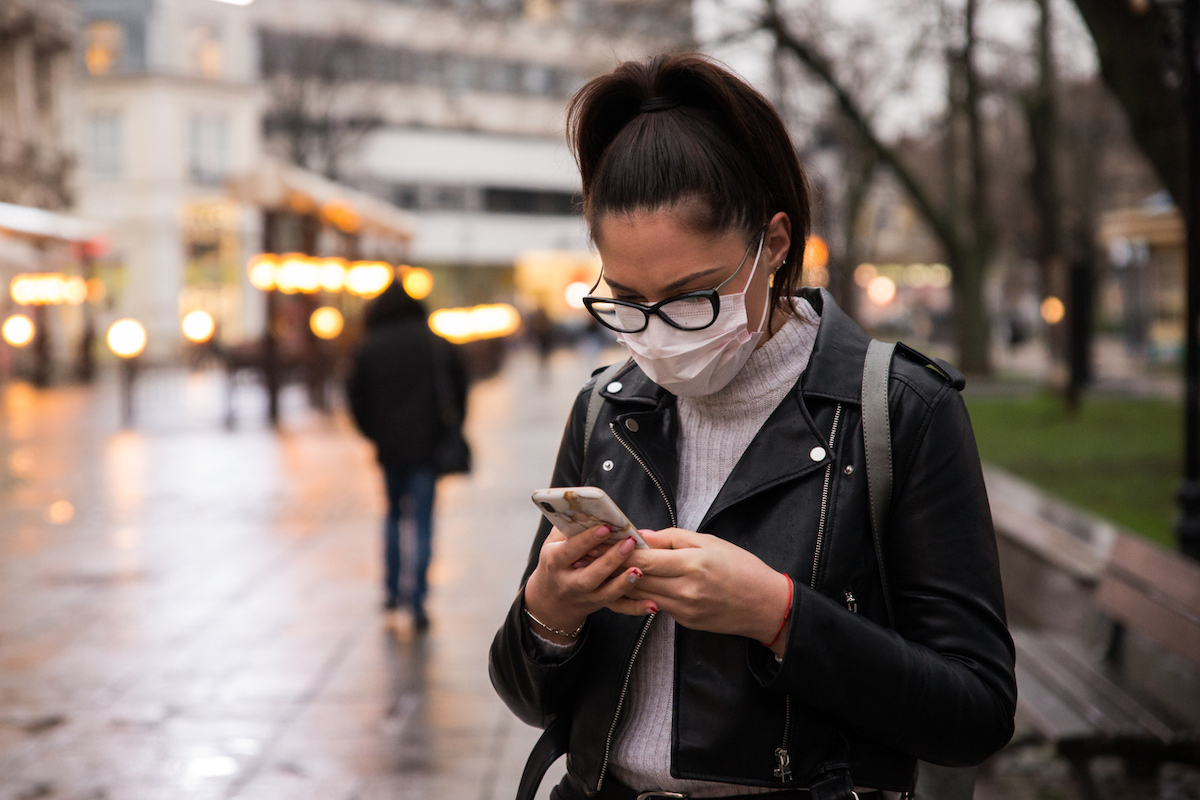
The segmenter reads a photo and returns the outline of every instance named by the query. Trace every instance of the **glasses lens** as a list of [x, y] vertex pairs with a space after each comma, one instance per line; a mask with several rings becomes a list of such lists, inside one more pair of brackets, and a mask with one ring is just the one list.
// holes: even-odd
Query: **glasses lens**
[[691, 330], [704, 328], [712, 324], [715, 318], [715, 312], [714, 305], [708, 296], [686, 297], [671, 301], [660, 308], [659, 313], [675, 325], [681, 328]]
[[636, 332], [641, 330], [646, 326], [647, 320], [646, 315], [641, 310], [610, 302], [598, 301], [590, 303], [590, 311], [601, 323], [618, 332]]

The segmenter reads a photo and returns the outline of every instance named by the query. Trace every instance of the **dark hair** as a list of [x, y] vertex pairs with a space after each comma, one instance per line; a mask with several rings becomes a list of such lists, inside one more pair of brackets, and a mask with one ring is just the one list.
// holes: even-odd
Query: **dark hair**
[[369, 302], [364, 311], [364, 325], [369, 331], [387, 324], [409, 319], [423, 320], [427, 315], [425, 307], [422, 303], [409, 295], [400, 280], [395, 280], [378, 296]]
[[700, 232], [718, 234], [740, 229], [749, 240], [776, 212], [786, 212], [791, 224], [791, 245], [783, 266], [776, 273], [771, 296], [772, 306], [794, 293], [801, 277], [804, 248], [811, 224], [808, 183], [782, 119], [763, 95], [709, 57], [693, 53], [659, 55], [645, 62], [628, 61], [583, 86], [569, 102], [567, 136], [582, 176], [584, 214], [594, 239], [604, 215], [678, 209], [689, 226]]

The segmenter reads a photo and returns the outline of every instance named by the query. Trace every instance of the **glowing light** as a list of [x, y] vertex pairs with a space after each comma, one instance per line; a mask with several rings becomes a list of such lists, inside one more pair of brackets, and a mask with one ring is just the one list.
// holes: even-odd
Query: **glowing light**
[[382, 293], [390, 284], [394, 276], [394, 271], [388, 264], [380, 262], [355, 262], [350, 268], [346, 275], [345, 285], [347, 291], [359, 297], [370, 298]]
[[53, 503], [48, 507], [45, 515], [48, 522], [55, 524], [64, 524], [71, 521], [75, 515], [75, 509], [72, 503], [66, 500], [60, 500]]
[[197, 344], [202, 344], [211, 340], [214, 336], [216, 327], [214, 318], [208, 313], [202, 310], [194, 310], [186, 315], [182, 321], [182, 332], [186, 339]]
[[322, 213], [325, 219], [347, 234], [357, 232], [360, 226], [360, 220], [356, 211], [346, 202], [339, 200], [333, 200], [323, 206]]
[[344, 323], [342, 314], [335, 308], [327, 306], [316, 309], [310, 317], [310, 326], [314, 334], [320, 338], [328, 340], [334, 339], [343, 331]]
[[320, 285], [320, 270], [315, 260], [299, 253], [292, 253], [281, 256], [281, 263], [275, 274], [276, 287], [285, 294], [304, 293], [313, 293], [317, 291]]
[[874, 279], [878, 276], [878, 272], [876, 268], [873, 264], [865, 263], [860, 265], [855, 269], [854, 276], [854, 281], [860, 287], [866, 289]]
[[23, 314], [15, 314], [8, 317], [0, 328], [0, 334], [6, 343], [14, 347], [23, 347], [30, 343], [34, 337], [35, 331], [35, 326], [29, 317]]
[[250, 283], [253, 287], [262, 291], [270, 291], [276, 287], [276, 272], [279, 265], [278, 257], [271, 254], [263, 254], [253, 257], [248, 264], [248, 275]]
[[513, 306], [506, 304], [491, 304], [465, 308], [442, 309], [430, 315], [429, 324], [434, 332], [454, 343], [464, 343], [481, 339], [509, 336], [520, 329], [520, 314]]
[[427, 269], [416, 267], [398, 267], [402, 272], [402, 284], [406, 292], [415, 299], [421, 300], [427, 297], [432, 291], [434, 283], [432, 275]]
[[1066, 310], [1063, 301], [1057, 297], [1053, 296], [1049, 296], [1042, 301], [1040, 308], [1040, 313], [1044, 321], [1051, 325], [1059, 324], [1065, 317]]
[[35, 274], [21, 274], [14, 277], [10, 284], [10, 293], [14, 301], [20, 305], [55, 305], [67, 302], [77, 302], [73, 299], [79, 295], [81, 285], [83, 289], [82, 295], [86, 299], [86, 285], [81, 278], [70, 278], [60, 273], [39, 273]]
[[897, 289], [896, 284], [892, 279], [886, 276], [878, 276], [871, 281], [867, 288], [867, 294], [870, 301], [877, 305], [883, 306], [888, 304], [895, 298]]
[[79, 305], [85, 302], [88, 297], [88, 287], [87, 282], [81, 277], [73, 276], [65, 280], [63, 293], [65, 301], [72, 305]]
[[829, 253], [828, 245], [822, 237], [814, 235], [807, 238], [803, 259], [803, 266], [805, 270], [812, 269], [824, 269], [828, 265]]
[[105, 283], [99, 278], [93, 278], [87, 281], [87, 300], [93, 304], [101, 302], [105, 299], [107, 292]]
[[125, 318], [117, 321], [109, 328], [106, 339], [108, 346], [113, 353], [122, 358], [134, 358], [143, 352], [147, 343], [147, 334], [143, 325], [133, 318]]
[[319, 260], [318, 277], [320, 288], [328, 292], [339, 292], [344, 288], [346, 276], [346, 260], [339, 258], [327, 258]]
[[584, 309], [583, 299], [588, 293], [590, 286], [586, 283], [577, 281], [572, 283], [567, 286], [564, 292], [564, 297], [565, 301], [570, 308], [577, 309]]

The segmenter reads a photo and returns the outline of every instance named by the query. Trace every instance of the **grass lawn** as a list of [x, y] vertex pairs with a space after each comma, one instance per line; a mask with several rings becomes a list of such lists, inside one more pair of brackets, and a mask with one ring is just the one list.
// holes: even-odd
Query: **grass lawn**
[[982, 459], [1008, 470], [1060, 496], [1174, 549], [1173, 526], [1176, 513], [1175, 493], [1182, 475], [1182, 408], [1179, 402], [1137, 399], [1086, 399], [1077, 417], [1066, 414], [1061, 399], [1051, 393], [1017, 397], [967, 397], [967, 401]]

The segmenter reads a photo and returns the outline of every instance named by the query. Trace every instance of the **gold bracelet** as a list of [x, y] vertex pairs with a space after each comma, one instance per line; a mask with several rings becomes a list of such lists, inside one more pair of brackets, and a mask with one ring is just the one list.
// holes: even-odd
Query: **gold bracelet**
[[554, 634], [573, 639], [577, 638], [582, 629], [586, 623], [582, 623], [574, 632], [570, 632], [554, 628], [544, 623], [535, 617], [527, 608], [523, 608], [525, 614], [536, 624], [546, 630]]

